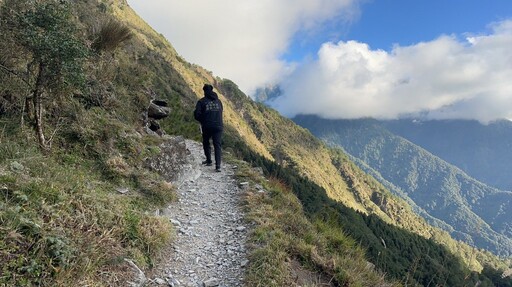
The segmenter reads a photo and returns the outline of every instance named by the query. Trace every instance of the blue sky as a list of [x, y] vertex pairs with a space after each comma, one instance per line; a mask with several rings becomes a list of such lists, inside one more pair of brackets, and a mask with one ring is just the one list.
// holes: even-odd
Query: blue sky
[[389, 0], [375, 0], [362, 5], [363, 12], [359, 21], [352, 26], [347, 35], [347, 39], [355, 39], [369, 44], [372, 48], [389, 49], [393, 44], [398, 43], [403, 46], [434, 39], [443, 34], [451, 34], [462, 35], [466, 33], [476, 33], [485, 32], [488, 23], [505, 20], [512, 15], [512, 1], [506, 0], [424, 0], [420, 1], [414, 0], [405, 1]]
[[258, 87], [271, 84], [279, 84], [285, 94], [271, 105], [287, 117], [301, 113], [315, 114], [328, 118], [356, 118], [360, 117], [393, 118], [419, 114], [434, 118], [469, 118], [487, 122], [499, 118], [512, 118], [512, 19], [512, 1], [508, 0], [245, 0], [150, 0], [128, 0], [129, 4], [151, 25], [166, 37], [186, 60], [204, 67], [220, 77], [232, 79], [249, 96]]
[[488, 32], [488, 27], [490, 23], [502, 21], [512, 17], [512, 1], [507, 0], [380, 0], [369, 0], [359, 4], [361, 15], [350, 23], [342, 21], [338, 23], [331, 23], [321, 33], [305, 39], [303, 34], [297, 34], [288, 51], [283, 56], [284, 60], [299, 61], [306, 56], [315, 55], [322, 43], [327, 41], [354, 40], [368, 44], [373, 49], [389, 50], [396, 44], [404, 46], [432, 40], [444, 34], [453, 34], [461, 37], [468, 33], [477, 34]]

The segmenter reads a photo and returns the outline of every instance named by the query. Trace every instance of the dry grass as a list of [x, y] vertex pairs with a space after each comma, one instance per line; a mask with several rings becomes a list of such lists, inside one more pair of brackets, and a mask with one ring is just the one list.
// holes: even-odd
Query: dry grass
[[127, 41], [133, 37], [133, 35], [129, 27], [122, 23], [113, 19], [109, 19], [101, 24], [99, 28], [95, 32], [95, 39], [92, 45], [92, 47], [95, 51], [100, 52], [102, 51], [109, 52], [113, 51], [120, 46], [123, 42]]
[[129, 166], [127, 162], [120, 156], [113, 156], [109, 158], [108, 158], [106, 162], [106, 165], [110, 172], [115, 175], [123, 177], [127, 177], [131, 174], [132, 170], [131, 166]]
[[[152, 197], [143, 192], [142, 187], [130, 186], [130, 193], [123, 195], [118, 193], [115, 185], [96, 169], [97, 165], [74, 154], [43, 156], [39, 155], [36, 147], [31, 148], [30, 144], [13, 141], [0, 143], [0, 149], [7, 152], [4, 157], [0, 157], [0, 239], [0, 286], [125, 286], [132, 271], [123, 259], [130, 258], [141, 268], [146, 268], [152, 265], [153, 260], [171, 239], [172, 227], [168, 220], [152, 215], [146, 210], [154, 210], [160, 207]], [[142, 173], [139, 181], [153, 181], [153, 188], [168, 194], [173, 192], [173, 186], [153, 175]], [[109, 165], [122, 173], [132, 169], [121, 156], [109, 159]], [[16, 169], [10, 166], [23, 166]]]
[[363, 250], [351, 239], [325, 222], [319, 220], [312, 222], [306, 217], [298, 200], [288, 187], [280, 181], [275, 179], [266, 180], [249, 168], [244, 167], [242, 163], [238, 174], [246, 181], [250, 179], [253, 183], [263, 185], [267, 192], [262, 193], [253, 188], [248, 189], [245, 196], [248, 220], [255, 223], [250, 242], [251, 247], [250, 262], [246, 276], [246, 286], [381, 286], [399, 286], [398, 283], [387, 281], [384, 275], [373, 269], [373, 265], [367, 262]]

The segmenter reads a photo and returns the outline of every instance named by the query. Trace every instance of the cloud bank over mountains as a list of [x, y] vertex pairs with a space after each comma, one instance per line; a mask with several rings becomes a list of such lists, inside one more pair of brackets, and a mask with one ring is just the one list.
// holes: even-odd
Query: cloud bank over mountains
[[486, 122], [499, 118], [512, 118], [512, 27], [512, 21], [506, 21], [492, 25], [492, 33], [485, 35], [477, 35], [460, 40], [453, 36], [442, 36], [432, 41], [404, 47], [396, 46], [389, 52], [378, 50], [372, 50], [365, 44], [352, 41], [333, 43], [325, 43], [318, 52], [318, 59], [297, 68], [282, 84], [284, 95], [273, 102], [271, 105], [289, 117], [299, 113], [315, 114], [328, 118], [357, 118], [361, 117], [394, 118], [401, 116], [421, 114], [429, 118], [444, 119], [476, 119]]

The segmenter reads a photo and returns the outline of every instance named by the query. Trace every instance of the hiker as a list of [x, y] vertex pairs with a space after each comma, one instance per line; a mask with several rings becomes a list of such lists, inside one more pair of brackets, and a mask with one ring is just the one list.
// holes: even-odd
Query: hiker
[[208, 166], [212, 166], [211, 153], [210, 138], [212, 138], [213, 142], [215, 157], [215, 170], [220, 173], [221, 169], [221, 140], [223, 129], [223, 119], [222, 115], [223, 111], [223, 106], [217, 95], [213, 90], [213, 86], [209, 84], [203, 85], [204, 97], [197, 102], [194, 114], [194, 118], [201, 123], [201, 128], [203, 143], [203, 147], [206, 160], [201, 163]]

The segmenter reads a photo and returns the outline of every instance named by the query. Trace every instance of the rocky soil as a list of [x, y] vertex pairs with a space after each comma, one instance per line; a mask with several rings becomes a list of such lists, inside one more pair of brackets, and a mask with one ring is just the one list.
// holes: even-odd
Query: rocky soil
[[156, 268], [152, 274], [148, 275], [145, 286], [243, 286], [244, 269], [248, 262], [245, 244], [247, 236], [248, 227], [244, 222], [240, 203], [242, 191], [238, 186], [234, 176], [235, 166], [223, 162], [222, 172], [215, 172], [214, 167], [201, 165], [204, 158], [202, 147], [199, 143], [182, 139], [178, 144], [184, 145], [189, 152], [187, 161], [182, 165], [180, 178], [172, 180], [178, 187], [179, 200], [161, 212], [161, 216], [167, 216], [176, 228], [176, 236], [171, 249], [163, 265]]

